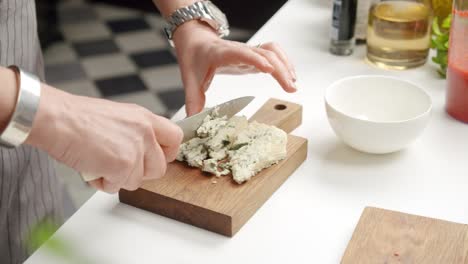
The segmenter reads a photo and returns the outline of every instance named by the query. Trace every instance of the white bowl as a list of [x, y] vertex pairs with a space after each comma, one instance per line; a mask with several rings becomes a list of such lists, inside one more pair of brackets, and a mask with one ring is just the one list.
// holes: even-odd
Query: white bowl
[[424, 90], [412, 83], [397, 78], [372, 75], [365, 75], [340, 79], [326, 89], [325, 101], [327, 114], [331, 126], [337, 135], [348, 145], [358, 150], [365, 152], [379, 154], [389, 153], [401, 150], [407, 146], [419, 136], [428, 123], [432, 106], [431, 98]]

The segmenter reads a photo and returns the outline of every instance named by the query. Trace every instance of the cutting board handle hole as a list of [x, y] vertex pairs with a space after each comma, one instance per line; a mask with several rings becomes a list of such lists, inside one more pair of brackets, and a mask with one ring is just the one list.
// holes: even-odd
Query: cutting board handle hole
[[288, 107], [286, 105], [282, 104], [278, 104], [273, 107], [277, 110], [281, 110], [279, 111], [284, 110]]

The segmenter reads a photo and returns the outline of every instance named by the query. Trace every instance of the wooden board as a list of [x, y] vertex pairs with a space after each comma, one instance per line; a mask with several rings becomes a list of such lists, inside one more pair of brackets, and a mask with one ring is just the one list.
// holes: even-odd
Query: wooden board
[[[170, 164], [164, 178], [145, 182], [140, 189], [133, 191], [120, 190], [119, 197], [121, 202], [208, 230], [227, 236], [233, 236], [299, 166], [307, 157], [307, 139], [288, 134], [287, 158], [275, 165], [262, 171], [247, 182], [240, 185], [234, 182], [230, 175], [218, 178], [203, 172], [199, 169], [189, 167], [185, 164], [177, 161]], [[282, 129], [288, 133], [300, 125], [302, 120], [302, 106], [292, 103], [275, 99], [269, 99], [251, 119], [264, 123], [274, 125]]]
[[364, 209], [364, 211], [355, 230], [342, 259], [341, 263], [345, 264], [352, 263], [422, 263], [427, 264], [434, 263], [441, 263], [445, 264], [454, 263], [468, 263], [468, 226], [463, 224], [455, 223], [442, 220], [407, 214], [398, 212], [369, 207]]

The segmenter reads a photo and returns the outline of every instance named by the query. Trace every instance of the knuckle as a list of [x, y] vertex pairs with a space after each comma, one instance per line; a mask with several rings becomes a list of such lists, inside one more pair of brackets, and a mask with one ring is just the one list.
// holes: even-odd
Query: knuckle
[[154, 133], [152, 125], [150, 122], [142, 122], [141, 127], [140, 129], [144, 139], [148, 140], [152, 140], [154, 137]]
[[134, 120], [133, 121], [135, 126], [140, 129], [145, 129], [149, 122], [148, 122], [146, 117], [144, 116], [142, 111], [141, 110], [137, 110], [136, 116], [134, 116]]
[[136, 148], [136, 152], [141, 151], [141, 150], [144, 146], [146, 142], [151, 140], [154, 138], [154, 134], [153, 129], [151, 123], [146, 120], [142, 120], [135, 123], [135, 134], [137, 134], [129, 139], [133, 143], [132, 147]]

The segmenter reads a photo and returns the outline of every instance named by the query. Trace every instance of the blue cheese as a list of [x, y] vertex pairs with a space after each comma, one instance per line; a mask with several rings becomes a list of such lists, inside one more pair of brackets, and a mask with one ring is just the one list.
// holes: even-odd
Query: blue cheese
[[248, 126], [248, 122], [246, 117], [240, 116], [235, 116], [231, 118], [226, 122], [224, 126], [220, 126], [217, 131], [215, 135], [208, 139], [205, 145], [209, 152], [209, 156], [214, 159], [219, 160], [224, 159], [227, 155], [227, 151], [236, 139], [238, 134]]
[[245, 117], [235, 116], [227, 120], [227, 117], [218, 117], [216, 112], [205, 118], [204, 122], [197, 131], [197, 136], [181, 145], [177, 158], [180, 161], [186, 161], [190, 166], [199, 167], [204, 171], [215, 175], [219, 177], [223, 175], [232, 174], [234, 181], [240, 184], [250, 179], [261, 170], [279, 162], [286, 157], [287, 134], [282, 130], [272, 126], [255, 122], [249, 123]]
[[239, 134], [237, 139], [234, 144], [235, 145], [242, 146], [237, 150], [233, 150], [229, 151], [229, 163], [231, 167], [233, 178], [238, 184], [248, 180], [264, 168], [267, 168], [285, 158], [287, 154], [286, 146], [287, 140], [287, 134], [282, 130], [275, 127], [255, 122], [251, 122], [248, 127]]

